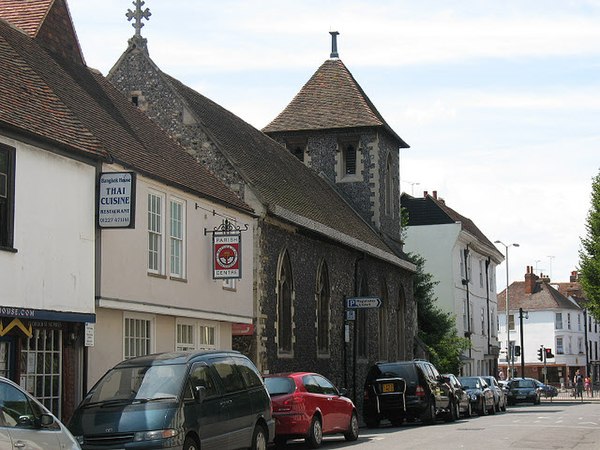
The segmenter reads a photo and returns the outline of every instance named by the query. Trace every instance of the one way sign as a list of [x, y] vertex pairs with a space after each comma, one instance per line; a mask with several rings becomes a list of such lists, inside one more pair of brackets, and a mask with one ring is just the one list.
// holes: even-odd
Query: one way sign
[[349, 309], [377, 308], [379, 308], [382, 304], [382, 300], [378, 297], [352, 297], [346, 299], [347, 307]]

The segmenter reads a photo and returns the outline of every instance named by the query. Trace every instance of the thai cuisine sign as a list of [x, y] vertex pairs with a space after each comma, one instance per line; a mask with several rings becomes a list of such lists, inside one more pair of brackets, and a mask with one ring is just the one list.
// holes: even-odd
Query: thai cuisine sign
[[102, 228], [133, 228], [135, 224], [135, 173], [131, 172], [112, 172], [110, 173], [101, 173], [99, 181], [98, 225]]
[[227, 233], [213, 232], [213, 279], [222, 279], [241, 278], [241, 233]]

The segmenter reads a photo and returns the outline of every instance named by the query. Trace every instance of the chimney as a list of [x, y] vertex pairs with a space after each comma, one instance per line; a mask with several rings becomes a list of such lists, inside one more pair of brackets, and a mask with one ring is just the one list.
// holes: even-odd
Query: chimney
[[434, 199], [438, 200], [436, 199], [438, 198], [437, 196], [437, 190], [436, 190], [432, 191], [432, 192]]
[[428, 191], [424, 191], [423, 193], [423, 197], [426, 198], [428, 195]]
[[575, 270], [576, 271], [572, 271], [570, 277], [570, 282], [573, 283], [578, 281], [578, 272]]
[[534, 291], [536, 283], [536, 280], [539, 278], [534, 274], [532, 266], [527, 266], [527, 272], [525, 275], [525, 286], [524, 290], [525, 294], [532, 294]]
[[337, 49], [337, 37], [340, 33], [336, 31], [331, 31], [329, 32], [332, 38], [332, 49], [330, 54], [330, 58], [338, 58], [339, 56]]

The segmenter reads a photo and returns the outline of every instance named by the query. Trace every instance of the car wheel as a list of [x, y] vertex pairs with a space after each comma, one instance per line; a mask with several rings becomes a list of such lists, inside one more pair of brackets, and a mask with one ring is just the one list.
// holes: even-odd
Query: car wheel
[[467, 410], [466, 415], [466, 417], [471, 417], [473, 414], [472, 405], [470, 401], [469, 401]]
[[251, 450], [267, 450], [267, 434], [263, 426], [257, 424], [255, 427], [252, 439]]
[[310, 448], [317, 448], [321, 445], [323, 436], [322, 433], [322, 427], [320, 419], [318, 417], [314, 416], [311, 422], [309, 429], [308, 435], [305, 439]]
[[426, 423], [427, 424], [432, 424], [435, 422], [436, 412], [435, 399], [431, 398], [427, 409], [423, 415], [421, 417], [422, 422]]
[[359, 433], [359, 425], [357, 416], [355, 412], [353, 412], [350, 419], [349, 426], [349, 427], [346, 433], [344, 433], [344, 437], [346, 441], [354, 441], [358, 439]]
[[485, 399], [481, 398], [481, 400], [478, 413], [480, 417], [481, 416], [484, 416], [488, 414], [488, 410], [485, 404]]
[[189, 436], [188, 435], [185, 439], [183, 446], [183, 450], [199, 450], [199, 446], [198, 446], [196, 441], [193, 437]]

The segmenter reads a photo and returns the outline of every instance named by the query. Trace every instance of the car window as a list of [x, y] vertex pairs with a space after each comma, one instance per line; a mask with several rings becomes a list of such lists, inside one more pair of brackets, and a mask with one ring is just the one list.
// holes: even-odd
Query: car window
[[432, 371], [430, 366], [427, 364], [419, 364], [419, 366], [423, 371], [424, 374], [427, 379], [431, 380], [435, 379], [435, 378]]
[[317, 394], [323, 394], [322, 389], [312, 375], [305, 375], [302, 379], [304, 385], [307, 392]]
[[427, 364], [428, 367], [431, 372], [432, 375], [434, 379], [438, 379], [440, 375], [436, 368], [431, 364]]
[[368, 377], [369, 379], [382, 378], [387, 378], [398, 377], [403, 378], [407, 380], [413, 380], [416, 378], [415, 367], [413, 364], [404, 364], [384, 363], [372, 367], [369, 373]]
[[[25, 394], [17, 389], [15, 387], [5, 383], [0, 383], [0, 422], [3, 422], [4, 426], [15, 427], [23, 427], [30, 428], [33, 422], [36, 417], [32, 408], [29, 400]], [[19, 419], [24, 416], [29, 417], [33, 421], [26, 424], [19, 421]]]
[[326, 395], [337, 395], [338, 391], [336, 387], [327, 379], [322, 376], [317, 375], [313, 376], [320, 388], [321, 388], [321, 392]]
[[262, 382], [259, 374], [257, 370], [250, 361], [245, 358], [239, 357], [235, 357], [233, 358], [242, 377], [247, 387], [254, 387], [261, 386]]
[[211, 374], [210, 368], [206, 364], [201, 363], [193, 366], [189, 377], [192, 388], [195, 391], [197, 387], [202, 386], [206, 388], [205, 393], [207, 398], [215, 397], [219, 395], [219, 391], [214, 379]]
[[295, 385], [294, 381], [290, 378], [286, 377], [268, 377], [264, 380], [268, 393], [272, 396], [290, 394], [295, 391]]
[[481, 388], [479, 380], [476, 378], [460, 378], [460, 383], [461, 381], [462, 385], [470, 389], [479, 389]]
[[216, 359], [212, 362], [214, 367], [222, 382], [223, 388], [227, 393], [236, 392], [244, 389], [245, 388], [243, 380], [236, 368], [231, 359], [227, 358]]

